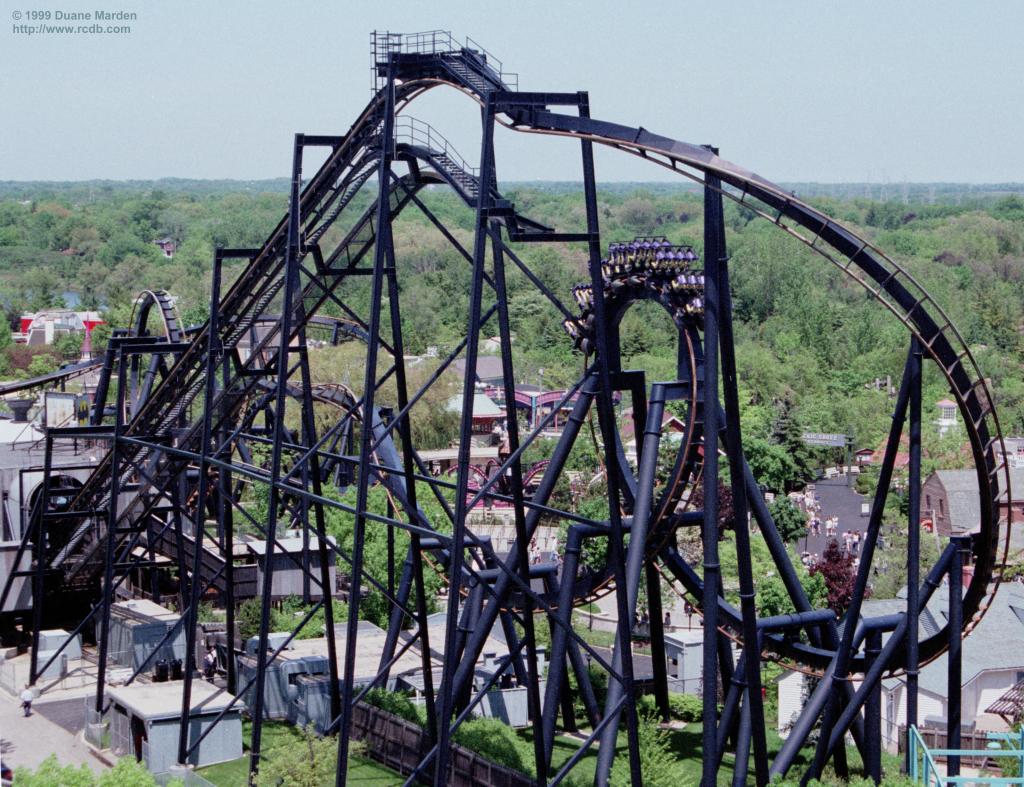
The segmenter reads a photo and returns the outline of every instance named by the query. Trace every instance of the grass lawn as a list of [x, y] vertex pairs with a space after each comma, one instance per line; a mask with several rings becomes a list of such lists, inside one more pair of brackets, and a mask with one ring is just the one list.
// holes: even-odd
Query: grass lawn
[[[703, 762], [702, 739], [702, 724], [689, 722], [684, 728], [668, 730], [671, 749], [677, 759], [673, 783], [679, 787], [695, 787], [700, 784]], [[566, 783], [573, 785], [592, 785], [597, 759], [597, 748], [593, 745], [570, 773]], [[579, 748], [581, 742], [572, 737], [558, 736], [555, 740], [550, 778], [565, 764]], [[628, 769], [628, 757], [625, 731], [617, 737], [615, 774], [620, 769]], [[797, 757], [788, 778], [799, 777], [813, 758], [813, 748], [804, 748]], [[726, 754], [719, 772], [718, 785], [731, 786], [735, 759], [732, 754]], [[526, 729], [517, 732], [523, 743], [522, 754], [524, 763], [533, 764], [532, 730]], [[774, 759], [783, 742], [773, 729], [766, 732], [769, 760]], [[856, 749], [851, 746], [848, 750], [848, 763], [852, 777], [862, 774], [862, 763]], [[889, 773], [899, 773], [899, 759], [883, 753], [883, 769]], [[753, 763], [751, 759], [747, 783], [754, 785]], [[827, 768], [823, 781], [827, 781], [832, 769]]]
[[[402, 784], [404, 780], [399, 774], [369, 759], [357, 756], [350, 756], [347, 784], [363, 787], [389, 787]], [[238, 759], [197, 770], [201, 776], [219, 787], [236, 787], [247, 784], [249, 760], [248, 755]], [[262, 748], [265, 753], [271, 752], [275, 747], [292, 744], [301, 740], [301, 736], [294, 726], [287, 723], [277, 722], [264, 722], [262, 734]], [[251, 734], [251, 726], [247, 720], [243, 725], [243, 741], [249, 741]], [[328, 785], [333, 787], [334, 782], [333, 775]]]

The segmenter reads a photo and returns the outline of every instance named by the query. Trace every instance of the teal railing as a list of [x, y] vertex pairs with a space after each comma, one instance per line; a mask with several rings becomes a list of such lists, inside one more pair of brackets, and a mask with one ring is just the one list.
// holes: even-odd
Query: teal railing
[[[1024, 785], [1024, 729], [1011, 733], [987, 733], [987, 750], [967, 749], [947, 749], [929, 748], [915, 726], [908, 730], [909, 774], [914, 782], [925, 787], [958, 787], [962, 785]], [[1017, 776], [947, 776], [944, 768], [940, 769], [936, 762], [936, 757], [942, 757], [959, 756], [963, 758], [978, 757], [981, 753], [993, 758], [1017, 760]]]

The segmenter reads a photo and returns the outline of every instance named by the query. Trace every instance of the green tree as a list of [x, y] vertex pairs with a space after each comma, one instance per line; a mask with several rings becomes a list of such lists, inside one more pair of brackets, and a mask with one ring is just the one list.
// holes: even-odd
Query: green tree
[[74, 766], [60, 764], [55, 754], [51, 754], [34, 770], [23, 767], [16, 768], [14, 774], [14, 782], [21, 787], [52, 787], [57, 784], [63, 787], [94, 787], [96, 783], [95, 777], [86, 765]]
[[49, 354], [42, 354], [34, 356], [30, 363], [27, 370], [30, 377], [36, 377], [45, 375], [57, 370], [59, 365], [57, 359]]
[[[318, 787], [334, 780], [337, 739], [331, 736], [319, 737], [311, 725], [303, 729], [300, 740], [284, 745], [276, 746], [262, 756], [256, 783], [257, 787], [278, 787], [283, 784], [292, 787]], [[350, 742], [350, 750], [355, 754], [354, 747]]]
[[769, 506], [770, 513], [780, 535], [785, 542], [791, 542], [806, 534], [807, 529], [806, 516], [786, 497], [780, 496], [775, 498]]
[[402, 693], [379, 688], [373, 688], [364, 695], [364, 702], [412, 723], [422, 726], [422, 721], [418, 710], [409, 697]]
[[0, 313], [0, 350], [6, 350], [13, 342], [10, 323], [2, 313]]
[[[639, 756], [643, 784], [652, 787], [675, 787], [679, 782], [676, 759], [672, 747], [668, 732], [660, 727], [657, 715], [641, 715], [638, 726]], [[628, 787], [632, 784], [629, 768], [628, 758], [619, 757], [612, 769], [611, 782], [614, 787]]]
[[477, 718], [463, 723], [456, 732], [454, 738], [456, 743], [475, 752], [500, 765], [525, 773], [524, 764], [517, 737], [511, 727], [496, 718]]
[[800, 471], [792, 457], [783, 446], [770, 443], [766, 440], [758, 437], [744, 438], [744, 452], [757, 481], [773, 492], [782, 493], [800, 477]]
[[[52, 345], [57, 354], [58, 358], [68, 360], [76, 360], [80, 357], [84, 338], [84, 333], [68, 333], [57, 338]], [[2, 347], [2, 341], [0, 341], [0, 347]]]
[[[55, 755], [51, 754], [34, 770], [22, 767], [16, 769], [14, 775], [14, 783], [21, 787], [157, 787], [157, 782], [142, 763], [136, 761], [134, 757], [123, 757], [113, 767], [96, 777], [84, 764], [76, 767], [71, 765], [61, 765]], [[178, 780], [170, 782], [169, 787], [183, 787]]]
[[[103, 772], [96, 781], [96, 787], [157, 787], [157, 782], [143, 763], [137, 761], [132, 757], [122, 757], [111, 770]], [[175, 781], [170, 784], [181, 787], [181, 781]]]

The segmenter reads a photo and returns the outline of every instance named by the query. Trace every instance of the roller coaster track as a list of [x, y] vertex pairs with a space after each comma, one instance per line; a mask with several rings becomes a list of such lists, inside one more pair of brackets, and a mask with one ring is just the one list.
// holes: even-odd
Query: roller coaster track
[[[966, 345], [950, 321], [912, 277], [879, 250], [837, 222], [769, 182], [718, 157], [706, 149], [622, 125], [550, 112], [543, 107], [511, 110], [503, 119], [510, 128], [524, 132], [587, 139], [643, 157], [700, 182], [707, 173], [722, 179], [724, 195], [769, 220], [839, 267], [895, 314], [920, 341], [948, 379], [962, 413], [972, 447], [978, 458], [982, 523], [975, 545], [976, 574], [965, 599], [965, 629], [970, 630], [983, 614], [998, 582], [998, 497], [1009, 492], [1007, 467], [995, 464], [996, 450], [1001, 438], [990, 391]], [[314, 249], [372, 173], [383, 98], [378, 93], [303, 191], [304, 232], [309, 248]], [[506, 95], [500, 77], [472, 51], [399, 54], [401, 85], [395, 102], [400, 108], [428, 89], [447, 83], [483, 102], [492, 94]], [[232, 349], [279, 295], [282, 285], [284, 218], [221, 302], [225, 346]], [[201, 392], [206, 328], [201, 329], [127, 427], [127, 434], [166, 434]], [[374, 240], [372, 210], [366, 210], [320, 270], [328, 275], [328, 284], [307, 284], [302, 300], [320, 305], [364, 256]], [[424, 125], [410, 122], [410, 141], [400, 146], [402, 153], [424, 161], [470, 205], [477, 198], [477, 175], [433, 137], [420, 144]], [[103, 490], [110, 487], [105, 460], [86, 484], [74, 509], [103, 508]], [[663, 534], [689, 476], [682, 472], [662, 499], [653, 531]], [[396, 214], [423, 183], [406, 181], [391, 190]], [[932, 657], [942, 650], [945, 634], [941, 631], [922, 643], [922, 653]], [[154, 503], [142, 493], [137, 503], [127, 507], [122, 517], [127, 523], [140, 515], [140, 508]], [[270, 347], [276, 333], [276, 325], [263, 336], [261, 347]], [[74, 588], [77, 570], [71, 558], [66, 581]], [[101, 540], [101, 525], [90, 529], [93, 546]], [[198, 438], [195, 425], [182, 440], [182, 446]]]
[[[363, 262], [378, 238], [376, 205], [363, 209], [345, 230], [340, 225], [375, 172], [381, 152], [389, 147], [381, 139], [389, 96], [380, 79], [390, 77], [397, 122], [391, 155], [409, 164], [409, 174], [385, 182], [387, 215], [394, 219], [428, 183], [448, 183], [467, 206], [496, 205], [491, 222], [505, 226], [511, 240], [585, 240], [585, 234], [558, 233], [517, 213], [493, 187], [482, 195], [481, 176], [436, 131], [401, 114], [419, 95], [443, 85], [468, 94], [505, 126], [517, 132], [568, 138], [624, 151], [674, 171], [766, 219], [841, 270], [898, 318], [945, 377], [960, 410], [977, 472], [981, 518], [979, 531], [970, 540], [975, 571], [962, 602], [964, 634], [976, 626], [996, 594], [1010, 534], [1000, 532], [1000, 499], [1010, 496], [1009, 473], [992, 395], [968, 347], [947, 316], [907, 271], [858, 234], [763, 178], [725, 160], [711, 150], [633, 128], [590, 118], [585, 94], [519, 93], [492, 57], [437, 33], [428, 36], [396, 37], [375, 53], [378, 91], [346, 135], [332, 140], [330, 155], [300, 192], [300, 259], [305, 282], [294, 304], [279, 306], [280, 316], [267, 318], [284, 295], [288, 216], [284, 217], [220, 301], [220, 340], [232, 361], [226, 384], [214, 394], [214, 430], [245, 422], [244, 409], [265, 394], [266, 375], [290, 373], [275, 366], [274, 343], [298, 345], [322, 306], [338, 307], [360, 337], [380, 345], [396, 364], [403, 360], [333, 293], [351, 276], [369, 273]], [[102, 517], [68, 517], [60, 531], [51, 531], [45, 561], [60, 572], [65, 592], [95, 586], [107, 538], [114, 538], [121, 562], [137, 544], [147, 518], [162, 516], [171, 487], [186, 474], [190, 462], [183, 455], [201, 450], [202, 421], [189, 415], [205, 387], [209, 325], [198, 329], [186, 347], [174, 340], [174, 362], [148, 377], [124, 430], [120, 477], [112, 478], [110, 456], [101, 462], [71, 505], [72, 512], [103, 511], [113, 490], [137, 489], [120, 507], [114, 536]], [[670, 313], [679, 334], [678, 389], [672, 395], [686, 404], [686, 431], [671, 470], [651, 506], [644, 553], [646, 563], [660, 562], [697, 600], [704, 591], [702, 575], [675, 551], [674, 534], [688, 519], [687, 492], [701, 475], [703, 450], [720, 441], [704, 434], [705, 419], [719, 421], [717, 404], [705, 401], [702, 374], [704, 360], [696, 283], [647, 272], [607, 270], [600, 300], [608, 326], [615, 326], [633, 302], [656, 301]], [[370, 418], [374, 447], [372, 474], [425, 533], [434, 527], [420, 510], [412, 509], [404, 478], [402, 457], [376, 405]], [[765, 632], [765, 649], [828, 677], [839, 656], [833, 620], [831, 635], [800, 641], [781, 633]], [[540, 595], [550, 615], [567, 614], [565, 609], [615, 588], [612, 570], [560, 577], [565, 589]], [[577, 289], [578, 314], [570, 312], [524, 268], [524, 272], [561, 312], [571, 339], [585, 354], [594, 352], [593, 292]], [[642, 493], [619, 440], [603, 447], [607, 462], [617, 465], [627, 519]], [[493, 604], [464, 643], [466, 658], [452, 673], [457, 690], [472, 672], [476, 653], [497, 613]], [[556, 451], [570, 446], [596, 388], [588, 375], [571, 391], [580, 393], [573, 429], [567, 430]], [[513, 560], [489, 582], [504, 611], [521, 611], [512, 595]], [[717, 607], [721, 629], [743, 642], [744, 615], [719, 595]], [[921, 663], [939, 656], [951, 641], [945, 628], [920, 641]], [[758, 519], [778, 567], [789, 560], [769, 518], [767, 527]], [[453, 574], [443, 537], [426, 547], [438, 569]], [[490, 567], [499, 560], [489, 545], [468, 534]], [[342, 402], [343, 417], [359, 417], [361, 399]], [[756, 481], [744, 466], [747, 494], [756, 509]], [[896, 673], [903, 662], [900, 651], [889, 655], [884, 670]], [[606, 362], [618, 373], [617, 345], [613, 339]], [[527, 527], [535, 526], [546, 497], [532, 507]], [[238, 347], [246, 336], [256, 339], [244, 361]], [[551, 110], [576, 103], [579, 116]], [[485, 482], [473, 499], [495, 494]], [[657, 445], [661, 423], [649, 427]], [[803, 590], [787, 586], [794, 600]]]

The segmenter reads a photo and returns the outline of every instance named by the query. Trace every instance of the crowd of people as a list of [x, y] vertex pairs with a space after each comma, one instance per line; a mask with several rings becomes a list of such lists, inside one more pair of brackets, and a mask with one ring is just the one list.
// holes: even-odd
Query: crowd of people
[[807, 550], [808, 536], [817, 538], [824, 536], [826, 543], [835, 539], [845, 554], [853, 558], [855, 566], [859, 564], [860, 552], [866, 535], [864, 531], [851, 528], [840, 533], [839, 516], [830, 516], [822, 518], [820, 502], [816, 497], [814, 485], [810, 485], [802, 492], [793, 492], [788, 495], [790, 501], [804, 513], [807, 519], [804, 550], [801, 554], [801, 561], [805, 567], [809, 568], [818, 562], [821, 556], [819, 552]]

